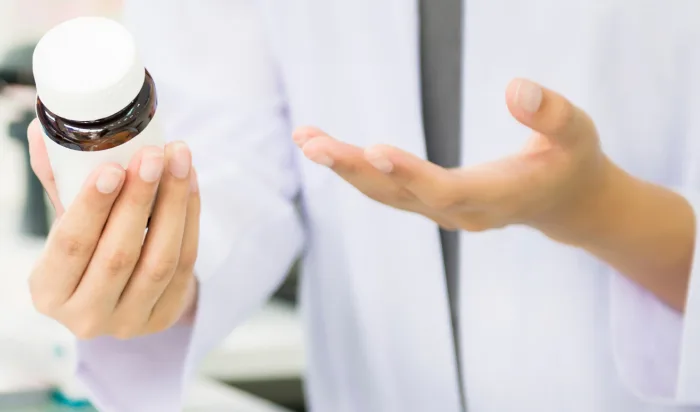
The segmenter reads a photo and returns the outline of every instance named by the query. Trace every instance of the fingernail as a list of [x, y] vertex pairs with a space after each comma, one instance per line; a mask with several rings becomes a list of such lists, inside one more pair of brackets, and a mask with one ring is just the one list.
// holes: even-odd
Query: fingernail
[[175, 143], [173, 149], [173, 155], [169, 163], [170, 173], [175, 177], [179, 179], [183, 179], [187, 177], [189, 173], [191, 165], [191, 156], [188, 147], [183, 143]]
[[199, 189], [197, 176], [195, 170], [193, 169], [191, 174], [190, 175], [190, 189], [192, 193], [197, 193]]
[[394, 166], [392, 162], [383, 154], [379, 153], [367, 153], [366, 159], [370, 164], [383, 173], [389, 173], [393, 170]]
[[333, 158], [332, 160], [329, 156], [322, 153], [316, 153], [318, 154], [309, 155], [308, 158], [312, 161], [320, 165], [328, 167], [332, 167], [334, 163]]
[[96, 187], [98, 191], [104, 194], [111, 194], [117, 189], [121, 182], [123, 178], [123, 171], [115, 167], [109, 167], [101, 171], [96, 182]]
[[542, 100], [542, 90], [540, 86], [532, 82], [525, 80], [521, 80], [516, 91], [515, 101], [518, 106], [527, 113], [535, 113], [539, 110]]
[[164, 164], [164, 156], [162, 151], [158, 149], [152, 149], [144, 152], [139, 170], [139, 176], [143, 181], [151, 183], [157, 181], [162, 175]]

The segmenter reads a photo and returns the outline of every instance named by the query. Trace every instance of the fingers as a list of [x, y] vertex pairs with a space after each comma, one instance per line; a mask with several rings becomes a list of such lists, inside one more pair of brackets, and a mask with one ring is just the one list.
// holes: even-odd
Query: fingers
[[30, 124], [27, 131], [29, 147], [31, 167], [47, 193], [56, 211], [57, 216], [61, 216], [64, 211], [63, 207], [60, 202], [53, 173], [39, 123], [35, 118]]
[[193, 168], [191, 175], [190, 197], [187, 208], [187, 214], [179, 262], [178, 266], [172, 279], [154, 307], [150, 317], [147, 333], [154, 333], [165, 329], [177, 322], [192, 299], [191, 292], [194, 285], [194, 268], [198, 253], [199, 233], [200, 201], [196, 174]]
[[454, 223], [440, 212], [457, 207], [463, 212], [476, 210], [499, 201], [513, 193], [521, 193], [531, 175], [532, 166], [515, 156], [468, 168], [446, 169], [395, 147], [384, 145], [376, 145], [363, 150], [354, 146], [339, 142], [315, 128], [302, 128], [295, 131], [294, 140], [303, 144], [303, 153], [311, 160], [330, 167], [339, 175], [371, 198], [391, 206], [423, 214], [446, 228], [454, 227]]
[[292, 138], [298, 147], [303, 148], [307, 142], [311, 139], [320, 136], [328, 135], [325, 132], [318, 128], [313, 126], [303, 126], [297, 128], [293, 133]]
[[296, 131], [293, 138], [300, 146], [305, 156], [316, 163], [330, 168], [342, 178], [368, 196], [378, 201], [400, 207], [414, 197], [404, 189], [396, 184], [382, 172], [378, 170], [365, 159], [363, 150], [358, 147], [341, 142], [329, 136], [316, 128], [303, 128]]
[[80, 281], [91, 259], [111, 210], [124, 182], [125, 172], [120, 166], [111, 164], [100, 167], [88, 178], [83, 189], [71, 206], [59, 220], [48, 237], [45, 249], [34, 270], [30, 280], [30, 285], [35, 304], [40, 312], [47, 314], [52, 313], [70, 298]]
[[480, 192], [475, 186], [479, 179], [471, 179], [463, 174], [459, 175], [453, 170], [443, 168], [437, 165], [397, 148], [385, 145], [375, 145], [364, 150], [364, 158], [379, 171], [390, 177], [396, 184], [405, 188], [416, 196], [420, 201], [429, 206], [438, 209], [445, 208], [455, 204], [466, 202], [471, 196]]
[[139, 259], [146, 226], [164, 166], [164, 156], [162, 148], [148, 147], [141, 150], [130, 162], [127, 172], [127, 178], [123, 189], [113, 208], [93, 257], [82, 280], [69, 304], [69, 310], [83, 311], [88, 310], [96, 316], [107, 318], [116, 306], [120, 296], [132, 273]]
[[528, 80], [522, 79], [515, 79], [508, 86], [506, 92], [506, 99], [509, 110], [516, 119], [526, 126], [551, 138], [556, 138], [560, 141], [573, 138], [577, 136], [595, 133], [595, 128], [592, 122], [585, 112], [575, 106], [563, 96]]
[[[190, 151], [182, 142], [166, 146], [165, 153], [159, 148], [145, 148], [135, 156], [126, 172], [118, 166], [106, 165], [85, 181], [87, 186], [60, 220], [50, 235], [45, 253], [37, 265], [31, 279], [32, 295], [39, 310], [61, 322], [80, 338], [92, 338], [106, 333], [119, 337], [129, 337], [162, 330], [172, 325], [184, 313], [185, 300], [193, 298], [193, 270], [198, 248], [200, 205], [198, 183], [193, 170]], [[38, 167], [44, 181], [53, 179], [49, 170]], [[152, 216], [148, 234], [144, 237], [148, 220]], [[41, 146], [33, 152], [41, 158]]]
[[[165, 150], [166, 168], [161, 181], [148, 232], [139, 260], [123, 292], [116, 309], [115, 318], [131, 328], [137, 326], [141, 321], [143, 327], [149, 318], [154, 306], [170, 282], [179, 266], [180, 257], [185, 229], [191, 187], [190, 174], [192, 159], [188, 148], [184, 143], [177, 142], [168, 145]], [[133, 334], [133, 330], [117, 332], [118, 336]]]

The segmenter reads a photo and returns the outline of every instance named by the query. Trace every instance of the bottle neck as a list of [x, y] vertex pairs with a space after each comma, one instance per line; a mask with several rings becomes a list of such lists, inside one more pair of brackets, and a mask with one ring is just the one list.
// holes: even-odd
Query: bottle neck
[[74, 121], [62, 118], [52, 113], [37, 97], [37, 115], [46, 135], [59, 145], [78, 151], [95, 151], [106, 150], [123, 144], [134, 138], [146, 128], [154, 116], [157, 108], [157, 96], [154, 82], [147, 70], [144, 83], [136, 98], [126, 107], [119, 112], [106, 118], [93, 121]]

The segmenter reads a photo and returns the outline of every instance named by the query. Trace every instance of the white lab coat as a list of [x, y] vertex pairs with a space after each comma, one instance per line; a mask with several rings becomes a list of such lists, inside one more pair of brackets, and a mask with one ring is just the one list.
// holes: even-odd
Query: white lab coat
[[[227, 1], [139, 0], [127, 5], [127, 16], [158, 85], [163, 113], [171, 139], [186, 139], [193, 148], [203, 199], [202, 236], [197, 270], [202, 284], [196, 325], [129, 342], [101, 339], [81, 344], [81, 373], [106, 411], [176, 411], [183, 377], [191, 373], [203, 356], [270, 295], [300, 251], [304, 251], [301, 304], [308, 340], [307, 388], [311, 409], [322, 412], [457, 412], [460, 407], [455, 358], [437, 225], [420, 216], [398, 211], [369, 200], [325, 168], [305, 160], [289, 138], [293, 126], [317, 125], [340, 139], [361, 146], [388, 142], [424, 157], [425, 145], [421, 121], [416, 0], [231, 0]], [[700, 268], [695, 264], [685, 319], [583, 251], [557, 244], [528, 228], [514, 227], [477, 234], [464, 233], [461, 240], [460, 323], [464, 389], [469, 412], [649, 412], [700, 411]], [[608, 155], [634, 175], [683, 191], [696, 208], [700, 203], [700, 0], [466, 0], [465, 17], [462, 163], [467, 166], [509, 155], [522, 146], [529, 132], [510, 117], [504, 103], [504, 87], [513, 76], [528, 77], [562, 93], [593, 115]], [[294, 197], [301, 193], [301, 215], [295, 212]]]

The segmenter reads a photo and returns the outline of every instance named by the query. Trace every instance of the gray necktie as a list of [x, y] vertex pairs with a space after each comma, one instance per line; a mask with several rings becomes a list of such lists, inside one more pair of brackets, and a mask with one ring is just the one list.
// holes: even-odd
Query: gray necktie
[[[420, 0], [420, 38], [422, 94], [424, 130], [426, 136], [427, 154], [429, 160], [444, 167], [458, 167], [460, 163], [461, 113], [462, 33], [462, 0]], [[458, 233], [441, 230], [440, 234], [442, 245], [455, 347], [457, 352], [459, 347], [458, 320], [458, 260], [459, 256]], [[460, 391], [463, 387], [461, 381], [461, 365], [457, 354], [458, 373], [460, 371]]]

